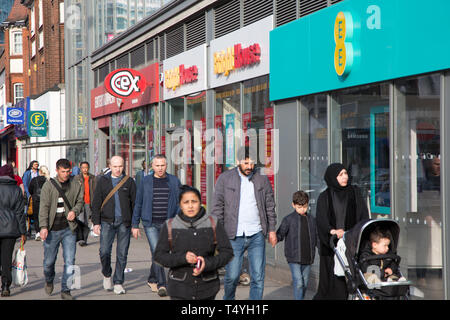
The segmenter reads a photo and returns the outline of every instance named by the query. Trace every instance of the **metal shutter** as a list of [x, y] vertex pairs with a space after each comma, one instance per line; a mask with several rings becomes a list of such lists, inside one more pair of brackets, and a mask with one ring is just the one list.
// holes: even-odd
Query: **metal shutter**
[[99, 68], [99, 84], [102, 84], [109, 73], [109, 63], [107, 63], [103, 65]]
[[159, 48], [160, 46], [159, 55], [160, 61], [162, 61], [166, 59], [165, 48], [165, 34], [159, 36]]
[[273, 0], [244, 0], [244, 26], [246, 26], [273, 14]]
[[123, 55], [116, 60], [116, 67], [117, 69], [124, 68], [129, 68], [129, 62], [128, 53], [127, 53]]
[[297, 0], [276, 0], [276, 15], [275, 13], [276, 24], [277, 28], [279, 26], [295, 20], [297, 19]]
[[155, 58], [154, 47], [155, 39], [153, 39], [148, 42], [147, 43], [147, 62], [152, 62]]
[[195, 19], [186, 23], [186, 49], [188, 50], [205, 43], [206, 41], [206, 24], [205, 13]]
[[330, 5], [332, 5], [339, 2], [340, 2], [344, 0], [330, 0]]
[[241, 25], [241, 11], [240, 0], [233, 0], [218, 7], [214, 9], [214, 37], [218, 38], [224, 35], [239, 29]]
[[327, 0], [300, 0], [300, 17], [302, 17], [327, 7]]
[[167, 58], [169, 58], [183, 52], [184, 50], [184, 29], [183, 25], [181, 25], [176, 28], [171, 30], [166, 33], [166, 54]]
[[131, 68], [135, 68], [139, 66], [141, 66], [145, 64], [145, 58], [146, 60], [145, 53], [145, 45], [141, 45], [141, 46], [134, 50], [130, 52], [130, 60]]
[[94, 88], [98, 87], [99, 86], [99, 82], [98, 78], [99, 74], [99, 69], [97, 68], [98, 69], [94, 69]]

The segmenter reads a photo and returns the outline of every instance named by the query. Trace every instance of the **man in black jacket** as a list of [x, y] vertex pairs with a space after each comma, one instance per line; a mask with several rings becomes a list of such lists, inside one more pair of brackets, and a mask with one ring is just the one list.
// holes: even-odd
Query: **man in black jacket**
[[[124, 175], [124, 161], [122, 157], [114, 156], [111, 160], [110, 166], [111, 172], [103, 176], [99, 177], [94, 193], [94, 197], [92, 205], [92, 219], [94, 226], [93, 230], [95, 234], [100, 234], [100, 257], [102, 265], [102, 273], [104, 277], [103, 284], [105, 290], [113, 290], [111, 279], [112, 270], [111, 265], [111, 256], [112, 246], [116, 233], [117, 235], [117, 254], [115, 270], [113, 278], [114, 290], [115, 294], [125, 294], [123, 286], [124, 278], [124, 271], [126, 267], [131, 231], [131, 220], [135, 202], [136, 192], [136, 186], [134, 180]], [[104, 203], [108, 195], [121, 181], [125, 178], [124, 182], [111, 198]]]

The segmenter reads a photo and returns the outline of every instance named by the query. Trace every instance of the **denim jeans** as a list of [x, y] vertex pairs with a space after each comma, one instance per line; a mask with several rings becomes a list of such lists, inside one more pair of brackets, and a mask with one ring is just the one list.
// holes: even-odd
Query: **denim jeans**
[[226, 273], [224, 279], [224, 300], [234, 300], [235, 296], [236, 288], [238, 284], [243, 260], [244, 253], [247, 249], [248, 255], [250, 279], [251, 277], [249, 300], [262, 300], [264, 288], [265, 270], [265, 239], [261, 231], [256, 234], [249, 237], [245, 236], [237, 237], [230, 241], [233, 249], [234, 255], [233, 259], [226, 265]]
[[112, 246], [117, 233], [116, 261], [115, 270], [113, 278], [113, 284], [123, 284], [124, 280], [124, 272], [126, 267], [128, 251], [130, 242], [131, 227], [126, 227], [122, 222], [109, 223], [105, 222], [101, 222], [100, 243], [100, 256], [102, 267], [102, 274], [106, 277], [111, 277], [112, 274], [111, 261]]
[[61, 291], [70, 291], [70, 284], [67, 283], [74, 272], [76, 249], [76, 234], [71, 231], [69, 227], [65, 229], [57, 231], [49, 231], [48, 235], [43, 244], [44, 248], [44, 271], [45, 281], [48, 283], [53, 283], [55, 276], [55, 264], [57, 257], [60, 244], [62, 243], [64, 263], [64, 271], [62, 276]]
[[302, 300], [304, 299], [307, 288], [308, 281], [311, 268], [311, 265], [307, 265], [296, 263], [288, 263], [291, 271], [293, 282], [293, 291], [295, 300]]
[[146, 227], [144, 228], [150, 248], [152, 257], [152, 262], [148, 279], [148, 283], [157, 283], [158, 288], [162, 287], [166, 287], [166, 277], [165, 272], [163, 267], [155, 263], [153, 258], [154, 254], [158, 241], [160, 232], [162, 225], [157, 225], [153, 224], [152, 227]]

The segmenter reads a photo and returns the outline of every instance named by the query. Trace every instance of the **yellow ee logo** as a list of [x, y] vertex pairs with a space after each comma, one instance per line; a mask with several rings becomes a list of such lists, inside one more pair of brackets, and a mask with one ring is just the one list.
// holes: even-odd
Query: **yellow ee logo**
[[334, 55], [334, 65], [336, 73], [342, 78], [346, 77], [350, 71], [353, 63], [353, 47], [351, 42], [353, 37], [353, 20], [351, 14], [348, 12], [339, 12], [335, 20], [334, 31], [334, 40], [336, 45]]
[[45, 120], [45, 116], [41, 113], [35, 112], [35, 114], [34, 112], [30, 118], [30, 121], [32, 125], [36, 127], [40, 127], [44, 125]]

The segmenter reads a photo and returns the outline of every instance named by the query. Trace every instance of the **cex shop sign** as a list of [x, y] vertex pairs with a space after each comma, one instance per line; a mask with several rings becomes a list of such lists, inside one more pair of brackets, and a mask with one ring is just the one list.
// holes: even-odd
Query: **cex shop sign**
[[107, 91], [112, 95], [118, 98], [133, 98], [138, 96], [144, 92], [146, 87], [146, 80], [144, 76], [139, 72], [133, 69], [121, 68], [123, 69], [118, 69], [110, 73], [105, 79], [105, 86]]

